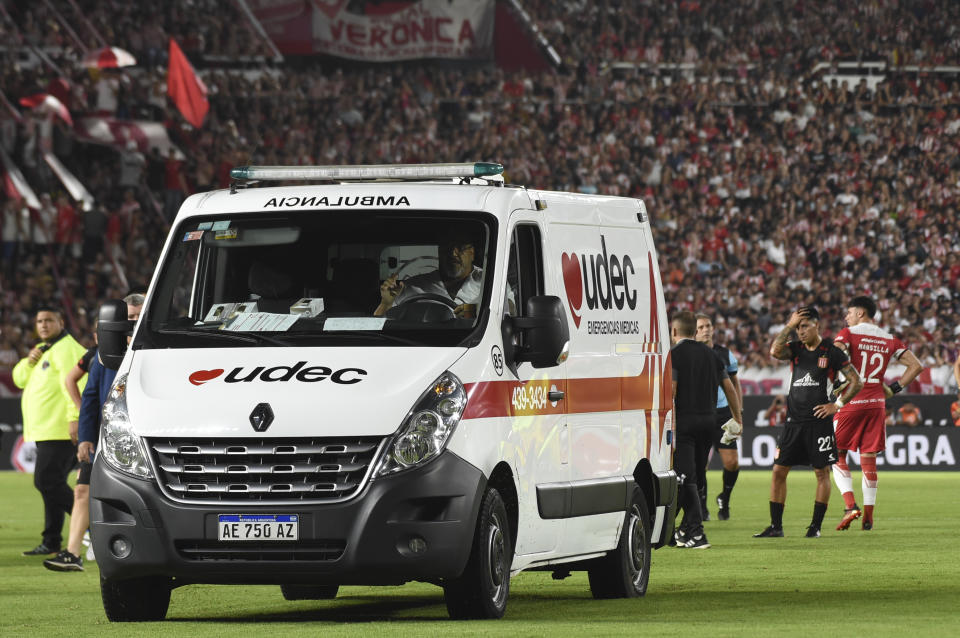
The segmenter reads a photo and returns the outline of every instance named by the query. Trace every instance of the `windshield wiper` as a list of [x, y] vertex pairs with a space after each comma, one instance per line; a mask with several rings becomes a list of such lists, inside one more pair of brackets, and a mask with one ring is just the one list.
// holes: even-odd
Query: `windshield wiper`
[[290, 345], [288, 342], [258, 333], [247, 332], [243, 333], [230, 331], [195, 329], [160, 329], [156, 331], [160, 334], [182, 335], [185, 336], [204, 337], [209, 336], [228, 339], [250, 343], [268, 343], [279, 346], [286, 347]]

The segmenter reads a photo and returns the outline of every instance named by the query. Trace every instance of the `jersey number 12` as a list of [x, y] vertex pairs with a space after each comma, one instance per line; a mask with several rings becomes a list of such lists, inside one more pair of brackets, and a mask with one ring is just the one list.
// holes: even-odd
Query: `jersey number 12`
[[[881, 373], [884, 366], [884, 356], [880, 353], [873, 352], [863, 356], [859, 373], [865, 383], [878, 383], [879, 379], [878, 375]], [[868, 374], [866, 371], [868, 365], [873, 368]]]

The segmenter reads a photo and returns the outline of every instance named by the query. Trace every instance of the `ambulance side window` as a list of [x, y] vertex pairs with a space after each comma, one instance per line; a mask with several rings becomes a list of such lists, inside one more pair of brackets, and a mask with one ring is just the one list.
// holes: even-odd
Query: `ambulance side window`
[[544, 294], [544, 275], [541, 237], [539, 227], [533, 224], [517, 225], [511, 238], [510, 253], [508, 264], [504, 309], [505, 314], [513, 316], [523, 316], [528, 298]]

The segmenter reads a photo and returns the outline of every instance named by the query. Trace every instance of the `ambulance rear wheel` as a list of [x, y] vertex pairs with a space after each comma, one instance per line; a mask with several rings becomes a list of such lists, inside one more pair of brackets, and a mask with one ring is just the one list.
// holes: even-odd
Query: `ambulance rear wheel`
[[460, 577], [444, 583], [444, 594], [449, 616], [454, 619], [492, 619], [504, 617], [509, 592], [510, 570], [513, 554], [512, 540], [505, 505], [498, 491], [488, 487], [481, 503], [470, 556], [466, 568]]
[[625, 516], [625, 520], [617, 548], [599, 560], [587, 571], [592, 595], [598, 599], [639, 597], [645, 595], [648, 584], [651, 558], [650, 523], [645, 499], [640, 489], [635, 489], [631, 505]]
[[283, 597], [288, 601], [303, 600], [318, 600], [333, 599], [337, 596], [339, 585], [312, 585], [284, 584], [280, 586]]

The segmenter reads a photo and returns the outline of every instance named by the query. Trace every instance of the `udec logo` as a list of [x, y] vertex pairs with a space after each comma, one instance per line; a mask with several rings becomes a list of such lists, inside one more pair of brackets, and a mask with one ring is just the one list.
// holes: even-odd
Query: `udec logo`
[[621, 311], [625, 306], [632, 310], [636, 309], [638, 297], [636, 288], [631, 285], [630, 277], [637, 273], [629, 255], [608, 254], [605, 242], [605, 237], [601, 234], [601, 251], [593, 256], [562, 253], [561, 264], [566, 294], [575, 325], [579, 327], [581, 321], [583, 301], [585, 297], [587, 309], [592, 310], [599, 308], [606, 310], [613, 308]]
[[[285, 382], [293, 379], [303, 382], [318, 382], [329, 378], [333, 383], [342, 384], [352, 384], [360, 382], [367, 372], [359, 368], [343, 368], [336, 370], [326, 366], [317, 366], [305, 367], [307, 361], [301, 361], [291, 366], [277, 366], [269, 368], [258, 366], [247, 372], [243, 367], [237, 367], [230, 371], [223, 380], [226, 383], [251, 382], [255, 380], [266, 382]], [[190, 374], [188, 379], [191, 384], [200, 386], [223, 375], [225, 369], [198, 370]]]

